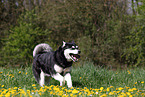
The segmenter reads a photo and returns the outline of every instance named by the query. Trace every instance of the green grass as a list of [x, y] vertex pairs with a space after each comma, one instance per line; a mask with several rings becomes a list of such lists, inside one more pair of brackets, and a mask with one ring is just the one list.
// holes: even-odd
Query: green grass
[[[130, 69], [126, 70], [116, 70], [118, 71], [107, 70], [107, 69], [96, 66], [90, 63], [85, 63], [84, 65], [80, 66], [75, 66], [73, 67], [71, 75], [72, 75], [73, 85], [75, 89], [82, 89], [85, 87], [89, 89], [100, 89], [102, 86], [105, 90], [106, 89], [111, 86], [113, 86], [115, 90], [116, 89], [121, 87], [123, 88], [127, 87], [131, 88], [135, 88], [142, 91], [141, 93], [144, 92], [145, 86], [145, 82], [144, 84], [145, 78], [145, 69], [141, 68]], [[24, 69], [20, 69], [16, 68], [17, 69], [12, 69], [0, 68], [0, 94], [5, 90], [3, 89], [8, 89], [16, 87], [24, 89], [25, 91], [30, 90], [31, 92], [31, 90], [41, 89], [41, 88], [36, 82], [33, 76], [32, 69], [31, 67], [28, 67]], [[53, 79], [51, 79], [50, 83], [48, 86], [54, 85], [55, 86], [59, 85], [59, 82]], [[33, 84], [36, 84], [35, 89], [34, 88]], [[46, 95], [45, 93], [42, 95]], [[34, 93], [37, 94], [38, 96], [38, 93]], [[141, 94], [144, 95], [145, 95], [145, 94]], [[66, 89], [68, 89], [67, 87]]]

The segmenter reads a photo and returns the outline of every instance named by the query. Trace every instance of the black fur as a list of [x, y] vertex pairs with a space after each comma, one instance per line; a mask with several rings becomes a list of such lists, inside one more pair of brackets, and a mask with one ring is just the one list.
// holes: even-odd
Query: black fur
[[34, 58], [33, 63], [33, 68], [32, 66], [34, 76], [36, 80], [40, 85], [41, 86], [43, 86], [45, 78], [43, 77], [47, 76], [50, 77], [50, 76], [59, 81], [61, 86], [62, 86], [62, 81], [67, 81], [67, 83], [68, 87], [72, 87], [72, 82], [70, 73], [71, 69], [72, 63], [78, 61], [78, 58], [80, 58], [80, 55], [79, 55], [81, 51], [77, 49], [79, 48], [78, 47], [74, 42], [70, 43], [67, 43], [63, 41], [63, 45], [59, 47], [56, 51], [52, 51], [52, 49], [49, 45], [44, 43], [40, 44], [39, 44], [34, 48], [33, 55]]
[[[49, 52], [45, 53], [47, 52], [42, 53], [41, 51], [39, 55], [38, 53], [34, 58], [33, 63], [33, 73], [37, 82], [39, 83], [41, 70], [45, 73], [50, 75], [50, 76], [57, 73], [56, 72], [54, 69], [54, 65], [56, 64], [65, 69], [65, 68], [70, 67], [71, 67], [73, 62], [71, 61], [72, 62], [68, 62], [64, 56], [63, 52], [63, 48], [61, 47], [59, 47], [59, 49], [55, 51]], [[64, 76], [63, 73], [63, 72], [60, 74]]]

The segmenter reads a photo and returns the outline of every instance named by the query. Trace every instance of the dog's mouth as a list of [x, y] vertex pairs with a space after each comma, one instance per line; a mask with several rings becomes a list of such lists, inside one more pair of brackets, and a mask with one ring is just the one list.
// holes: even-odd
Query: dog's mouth
[[70, 54], [71, 58], [74, 62], [77, 62], [80, 57], [80, 55], [76, 54]]

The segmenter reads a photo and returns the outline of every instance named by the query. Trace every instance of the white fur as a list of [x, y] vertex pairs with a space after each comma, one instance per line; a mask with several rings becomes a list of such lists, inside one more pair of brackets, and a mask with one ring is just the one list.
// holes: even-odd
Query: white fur
[[69, 49], [65, 49], [64, 52], [65, 58], [66, 56], [67, 61], [72, 61], [72, 59], [70, 55], [70, 53], [74, 54], [78, 54], [79, 50], [77, 49], [73, 50]]
[[[57, 73], [52, 76], [54, 79], [59, 81], [60, 82], [60, 86], [64, 85], [63, 84], [63, 80], [65, 84], [65, 81], [67, 81], [67, 85], [69, 88], [72, 87], [72, 82], [70, 73], [67, 73], [64, 77], [61, 75], [59, 74], [63, 71], [65, 72], [63, 73], [70, 72], [71, 68], [71, 67], [66, 68], [64, 69], [59, 66], [56, 64], [54, 65], [54, 69], [55, 69]], [[39, 82], [40, 86], [42, 86], [42, 88], [45, 83], [45, 76], [51, 76], [49, 74], [45, 74], [41, 69], [40, 77], [40, 81]]]
[[41, 69], [40, 77], [40, 81], [39, 82], [40, 86], [42, 86], [42, 88], [45, 83], [45, 74]]
[[37, 56], [35, 55], [37, 54], [41, 51], [45, 51], [48, 52], [52, 51], [52, 49], [49, 45], [45, 43], [40, 43], [42, 44], [39, 44], [34, 48], [33, 53], [33, 57]]
[[60, 82], [60, 86], [62, 86], [63, 78], [64, 80], [63, 76], [62, 76], [58, 73], [57, 73], [52, 76], [54, 79], [59, 81]]
[[55, 71], [59, 73], [61, 73], [63, 70], [64, 69], [56, 64], [54, 66]]
[[67, 85], [69, 88], [72, 87], [72, 82], [70, 73], [67, 73], [64, 77], [67, 82]]
[[66, 42], [63, 41], [63, 46], [61, 47], [64, 47], [66, 43]]

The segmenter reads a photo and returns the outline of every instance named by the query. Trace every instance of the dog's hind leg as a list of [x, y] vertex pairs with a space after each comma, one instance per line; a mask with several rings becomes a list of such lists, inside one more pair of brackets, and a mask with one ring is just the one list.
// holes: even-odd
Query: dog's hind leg
[[42, 88], [45, 82], [45, 73], [41, 70], [39, 83], [41, 87], [42, 85]]
[[39, 83], [41, 70], [39, 69], [35, 69], [37, 68], [33, 67], [33, 73], [35, 78], [37, 82], [38, 83]]

